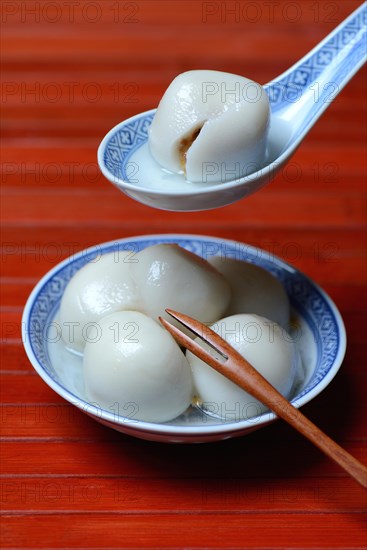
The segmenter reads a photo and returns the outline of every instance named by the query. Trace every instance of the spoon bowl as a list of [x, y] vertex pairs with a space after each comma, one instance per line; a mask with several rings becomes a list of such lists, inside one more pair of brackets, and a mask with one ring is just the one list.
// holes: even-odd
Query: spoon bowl
[[213, 184], [188, 182], [183, 175], [171, 173], [159, 166], [150, 153], [148, 143], [148, 130], [154, 115], [155, 109], [134, 116], [114, 127], [103, 139], [98, 150], [98, 161], [101, 171], [108, 180], [130, 197], [149, 206], [165, 210], [182, 211], [196, 211], [216, 208], [230, 204], [257, 191], [272, 180], [288, 161], [314, 124], [347, 83], [366, 61], [366, 31], [367, 7], [365, 2], [311, 51], [282, 75], [264, 86], [269, 98], [271, 110], [271, 119], [266, 157], [263, 166], [247, 166], [245, 172], [240, 162], [229, 182], [223, 167], [218, 167], [218, 183]]

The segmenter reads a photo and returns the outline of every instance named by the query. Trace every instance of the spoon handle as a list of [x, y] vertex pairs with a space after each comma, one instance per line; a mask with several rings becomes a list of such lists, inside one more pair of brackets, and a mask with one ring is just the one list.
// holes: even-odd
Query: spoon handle
[[[352, 77], [366, 61], [366, 37], [367, 3], [365, 2], [358, 8], [313, 49], [285, 72], [269, 83], [265, 87], [269, 96], [273, 113], [287, 109], [287, 116], [297, 114], [300, 118], [297, 130], [301, 132], [303, 128], [309, 129]], [[289, 113], [291, 103], [293, 108], [291, 113]]]

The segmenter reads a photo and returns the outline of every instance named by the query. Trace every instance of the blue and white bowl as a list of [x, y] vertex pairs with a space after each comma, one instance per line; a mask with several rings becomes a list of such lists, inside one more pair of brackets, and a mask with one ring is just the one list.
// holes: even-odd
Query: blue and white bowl
[[229, 420], [212, 418], [195, 408], [191, 408], [183, 415], [171, 422], [158, 424], [140, 421], [134, 418], [134, 409], [110, 412], [102, 409], [96, 404], [88, 402], [84, 393], [81, 358], [65, 349], [57, 320], [58, 309], [65, 288], [72, 276], [89, 261], [96, 261], [100, 255], [114, 251], [129, 250], [132, 255], [144, 248], [159, 243], [175, 243], [205, 258], [215, 255], [220, 255], [254, 263], [268, 270], [282, 282], [290, 298], [295, 325], [294, 337], [297, 343], [301, 358], [301, 365], [292, 401], [296, 407], [300, 407], [314, 398], [328, 385], [338, 371], [344, 357], [346, 345], [345, 328], [340, 314], [334, 303], [322, 289], [306, 276], [271, 253], [243, 243], [206, 236], [161, 234], [127, 238], [95, 246], [76, 254], [57, 265], [40, 280], [28, 299], [23, 316], [23, 341], [26, 352], [35, 370], [54, 391], [85, 413], [102, 423], [121, 432], [145, 439], [167, 442], [205, 442], [219, 440], [243, 435], [268, 424], [277, 418], [271, 411], [246, 420], [237, 420], [231, 414]]

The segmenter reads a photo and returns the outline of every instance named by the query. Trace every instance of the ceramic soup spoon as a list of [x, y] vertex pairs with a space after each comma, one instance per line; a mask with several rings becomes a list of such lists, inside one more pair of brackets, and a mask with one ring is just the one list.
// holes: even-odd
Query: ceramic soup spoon
[[195, 211], [216, 208], [232, 203], [255, 192], [273, 179], [290, 158], [314, 124], [347, 83], [365, 62], [367, 38], [366, 33], [367, 5], [365, 2], [319, 44], [286, 72], [264, 86], [270, 101], [271, 119], [266, 157], [263, 167], [245, 176], [239, 174], [234, 180], [212, 184], [187, 182], [183, 174], [174, 174], [162, 168], [151, 156], [148, 145], [148, 130], [156, 109], [136, 115], [117, 125], [103, 138], [98, 151], [98, 163], [105, 177], [131, 198], [155, 208], [177, 211]]

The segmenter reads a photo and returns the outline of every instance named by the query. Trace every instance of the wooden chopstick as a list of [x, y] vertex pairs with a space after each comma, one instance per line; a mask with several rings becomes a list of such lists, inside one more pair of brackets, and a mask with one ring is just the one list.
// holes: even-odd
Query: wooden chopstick
[[195, 341], [169, 322], [161, 317], [159, 319], [163, 326], [169, 331], [176, 341], [223, 375], [245, 390], [272, 410], [276, 415], [284, 420], [308, 439], [341, 467], [363, 487], [367, 488], [367, 468], [329, 437], [307, 418], [285, 398], [246, 360], [223, 339], [206, 325], [186, 315], [167, 308], [166, 312], [195, 334], [219, 354], [219, 358], [215, 357]]

